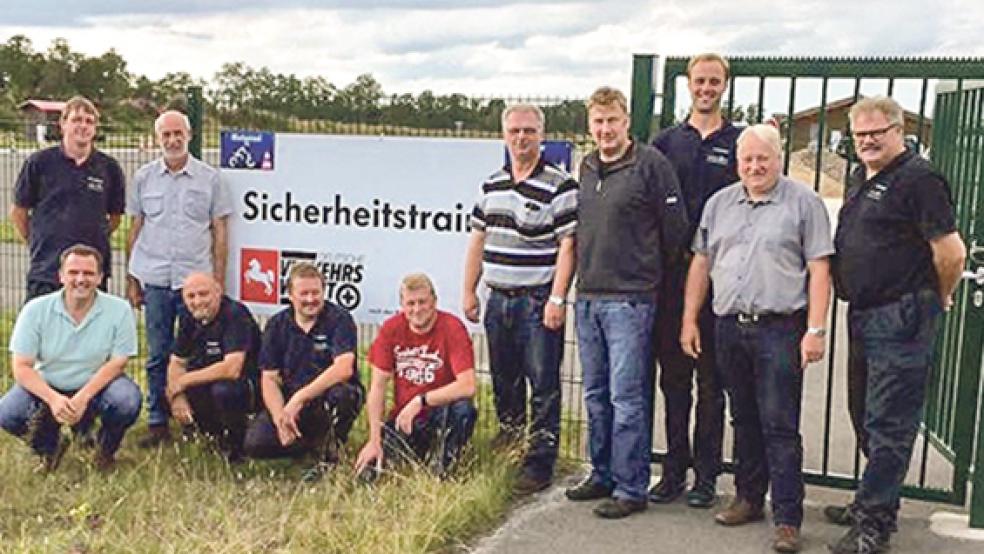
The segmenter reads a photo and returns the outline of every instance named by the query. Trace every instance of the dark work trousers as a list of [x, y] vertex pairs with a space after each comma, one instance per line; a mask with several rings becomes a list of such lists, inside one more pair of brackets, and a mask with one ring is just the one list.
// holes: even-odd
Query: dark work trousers
[[[680, 345], [680, 337], [687, 266], [682, 264], [672, 268], [664, 274], [656, 325], [657, 353], [660, 374], [659, 385], [665, 402], [665, 432], [667, 440], [667, 453], [663, 463], [662, 478], [675, 482], [685, 482], [688, 467], [694, 466], [696, 481], [714, 483], [721, 470], [725, 399], [715, 358], [714, 321], [710, 299], [705, 303], [698, 320], [702, 351], [701, 356], [696, 360], [686, 355]], [[697, 387], [696, 417], [692, 452], [690, 440], [690, 419], [693, 400], [693, 384], [695, 374]]]
[[245, 437], [250, 389], [245, 379], [216, 381], [187, 389], [184, 393], [191, 407], [194, 419], [194, 423], [198, 430], [216, 439], [222, 451], [230, 454], [239, 455], [243, 454], [243, 442]]
[[563, 329], [552, 330], [543, 325], [544, 311], [550, 292], [550, 285], [529, 289], [491, 290], [484, 317], [496, 410], [501, 430], [521, 436], [527, 424], [527, 381], [530, 387], [530, 444], [523, 463], [523, 472], [537, 479], [548, 479], [552, 477], [559, 447], [561, 400], [559, 371], [564, 345]]
[[800, 311], [789, 315], [761, 316], [757, 322], [742, 323], [735, 315], [717, 317], [717, 359], [729, 397], [735, 438], [735, 477], [737, 496], [761, 507], [770, 484], [774, 524], [799, 527], [803, 517], [802, 440], [799, 432], [803, 381], [800, 344], [806, 329], [806, 311]]
[[[337, 449], [347, 441], [348, 435], [364, 401], [365, 393], [362, 385], [346, 382], [334, 385], [320, 397], [307, 403], [300, 413], [298, 426], [302, 436], [294, 443], [286, 447], [281, 444], [269, 412], [265, 410], [256, 417], [247, 429], [245, 440], [245, 450], [247, 456], [258, 458], [297, 457], [309, 452], [329, 462], [337, 462]], [[285, 400], [290, 399], [290, 394], [284, 393]]]
[[937, 291], [926, 289], [918, 292], [905, 294], [896, 302], [868, 309], [850, 309], [848, 314], [850, 347], [849, 364], [849, 409], [860, 447], [867, 457], [867, 462], [851, 509], [862, 524], [883, 533], [894, 532], [897, 528], [896, 521], [901, 487], [907, 472], [924, 405], [926, 384], [933, 360], [933, 349], [942, 307]]

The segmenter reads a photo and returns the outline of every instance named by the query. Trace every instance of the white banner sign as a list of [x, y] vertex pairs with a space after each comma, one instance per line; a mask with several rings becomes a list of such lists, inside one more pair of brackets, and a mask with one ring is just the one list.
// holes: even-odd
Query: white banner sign
[[[469, 217], [484, 178], [504, 163], [502, 141], [484, 140], [248, 133], [229, 133], [223, 136], [223, 179], [230, 185], [236, 210], [230, 219], [227, 288], [231, 296], [245, 301], [256, 315], [278, 312], [287, 301], [286, 276], [292, 263], [303, 260], [316, 264], [327, 278], [327, 299], [349, 310], [358, 322], [379, 323], [398, 310], [398, 284], [406, 273], [424, 271], [436, 282], [439, 308], [459, 314], [463, 259], [469, 231]], [[271, 148], [261, 155], [249, 151], [250, 142]], [[246, 146], [230, 144], [237, 139]]]

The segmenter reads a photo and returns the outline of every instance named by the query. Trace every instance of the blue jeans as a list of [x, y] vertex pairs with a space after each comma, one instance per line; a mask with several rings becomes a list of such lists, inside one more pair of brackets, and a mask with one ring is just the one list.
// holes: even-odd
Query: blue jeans
[[734, 315], [718, 317], [716, 325], [717, 359], [731, 403], [732, 423], [734, 430], [736, 496], [761, 507], [770, 484], [774, 524], [799, 527], [803, 518], [802, 438], [799, 432], [803, 382], [800, 345], [806, 329], [806, 312], [802, 311], [789, 315], [767, 316], [755, 323], [741, 323]]
[[166, 425], [169, 417], [169, 408], [165, 393], [167, 368], [175, 340], [175, 326], [178, 316], [186, 311], [181, 296], [181, 291], [153, 285], [145, 285], [143, 289], [146, 333], [148, 351], [146, 368], [147, 376], [147, 390], [148, 424], [152, 426]]
[[397, 429], [393, 420], [386, 422], [383, 428], [383, 444], [385, 460], [396, 463], [405, 462], [425, 463], [429, 461], [439, 475], [446, 472], [458, 458], [462, 449], [470, 440], [478, 414], [471, 400], [463, 399], [444, 406], [428, 408], [427, 417], [419, 417], [414, 420], [412, 431], [408, 436]]
[[530, 409], [532, 417], [530, 444], [523, 466], [524, 473], [536, 478], [551, 478], [559, 448], [561, 398], [559, 370], [563, 352], [563, 329], [551, 330], [543, 325], [544, 310], [550, 291], [548, 285], [526, 294], [508, 295], [495, 289], [491, 291], [484, 316], [496, 410], [501, 430], [520, 434], [525, 430], [527, 419], [527, 380], [531, 388]]
[[[858, 438], [869, 457], [853, 503], [854, 512], [858, 519], [884, 533], [894, 532], [900, 492], [909, 464], [922, 413], [927, 379], [931, 369], [936, 333], [942, 306], [937, 292], [928, 289], [904, 295], [896, 302], [870, 309], [850, 309], [849, 314], [849, 335], [853, 354], [850, 372], [865, 374], [864, 390], [855, 392], [862, 400], [864, 434]], [[852, 419], [860, 419], [860, 414], [852, 414]]]
[[651, 441], [650, 423], [647, 418], [651, 396], [646, 392], [652, 390], [651, 371], [653, 345], [652, 330], [657, 309], [655, 302], [578, 299], [575, 306], [576, 325], [583, 376], [585, 400], [589, 421], [589, 452], [592, 465], [591, 481], [613, 490], [615, 498], [646, 501], [650, 475]]
[[[77, 434], [87, 434], [98, 415], [101, 423], [96, 442], [103, 453], [112, 454], [118, 449], [126, 431], [138, 418], [141, 405], [141, 394], [137, 385], [126, 376], [119, 376], [111, 382], [91, 400], [82, 418], [72, 429]], [[19, 438], [31, 433], [28, 439], [33, 450], [40, 455], [51, 455], [58, 449], [60, 425], [54, 418], [46, 403], [16, 383], [0, 400], [0, 427]], [[76, 391], [58, 391], [70, 397]]]

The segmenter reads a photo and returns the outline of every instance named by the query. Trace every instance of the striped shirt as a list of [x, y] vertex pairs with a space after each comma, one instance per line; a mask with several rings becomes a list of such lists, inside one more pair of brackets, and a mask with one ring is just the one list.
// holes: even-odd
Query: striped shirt
[[569, 174], [541, 160], [528, 179], [514, 183], [508, 166], [492, 174], [482, 185], [482, 194], [473, 211], [471, 218], [472, 229], [485, 232], [483, 259], [483, 273], [485, 281], [489, 286], [500, 288], [528, 287], [549, 284], [553, 279], [560, 239], [574, 234], [576, 225], [577, 199], [577, 184]]

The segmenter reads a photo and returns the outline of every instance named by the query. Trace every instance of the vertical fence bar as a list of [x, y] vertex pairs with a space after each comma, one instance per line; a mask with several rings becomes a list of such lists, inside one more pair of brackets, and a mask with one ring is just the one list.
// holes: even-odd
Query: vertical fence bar
[[794, 75], [790, 77], [788, 106], [785, 120], [786, 134], [786, 141], [784, 151], [784, 158], [783, 173], [788, 174], [791, 161], [791, 157], [792, 145], [794, 140], [795, 124], [794, 126], [793, 116], [795, 104], [795, 98], [796, 76]]
[[188, 88], [187, 92], [188, 96], [188, 115], [192, 128], [192, 135], [189, 145], [189, 152], [200, 160], [202, 156], [202, 129], [204, 122], [204, 103], [202, 87], [198, 86], [193, 86]]
[[821, 93], [820, 110], [818, 114], [818, 124], [816, 142], [817, 149], [815, 162], [814, 183], [814, 188], [815, 192], [820, 193], [820, 186], [823, 167], [823, 161], [824, 147], [826, 132], [826, 119], [829, 77], [824, 75], [821, 81]]
[[654, 55], [633, 55], [632, 87], [631, 92], [631, 134], [639, 142], [648, 142], [652, 124], [654, 108], [653, 101], [655, 94], [653, 82]]

